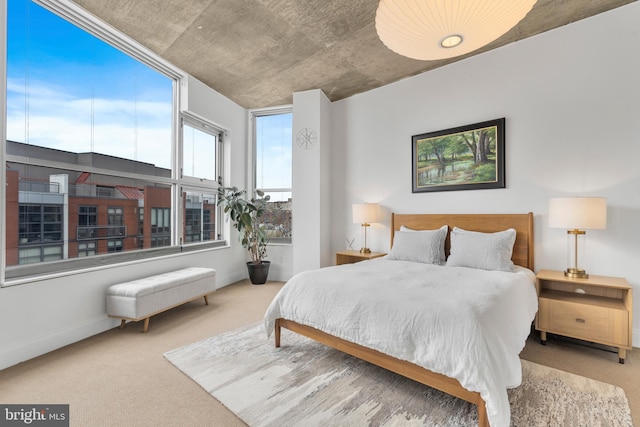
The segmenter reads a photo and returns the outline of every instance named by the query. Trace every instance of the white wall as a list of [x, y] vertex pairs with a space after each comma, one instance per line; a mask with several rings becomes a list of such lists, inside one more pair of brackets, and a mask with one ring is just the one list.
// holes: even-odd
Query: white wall
[[[360, 239], [361, 227], [351, 222], [351, 203], [379, 202], [390, 211], [405, 213], [452, 213], [533, 212], [535, 216], [535, 269], [566, 269], [566, 231], [547, 227], [548, 200], [552, 197], [582, 195], [605, 196], [608, 203], [608, 228], [587, 232], [586, 270], [593, 274], [625, 277], [640, 295], [640, 272], [636, 264], [640, 259], [640, 84], [640, 3], [633, 3], [600, 15], [446, 66], [333, 104], [333, 250], [344, 250], [346, 237]], [[411, 135], [506, 117], [506, 189], [411, 194]], [[371, 226], [369, 244], [372, 250], [387, 251], [390, 243], [389, 221]], [[640, 346], [640, 298], [635, 298], [634, 343]]]
[[[295, 249], [293, 253], [293, 273], [333, 265], [331, 251], [330, 235], [331, 209], [330, 194], [331, 170], [330, 166], [331, 140], [331, 105], [325, 94], [320, 89], [293, 93], [293, 191], [292, 236]], [[316, 138], [315, 143], [306, 149], [301, 148], [297, 143], [299, 132], [303, 130], [315, 132]]]
[[[242, 279], [248, 276], [243, 262], [246, 251], [234, 240], [231, 247], [187, 253], [123, 265], [113, 266], [25, 283], [0, 289], [0, 343], [0, 369], [4, 368], [117, 326], [120, 321], [106, 317], [105, 289], [111, 284], [189, 266], [207, 266], [217, 269], [217, 286], [221, 287]], [[190, 111], [212, 121], [228, 131], [229, 160], [226, 169], [230, 185], [245, 186], [246, 111], [196, 80], [189, 78], [188, 87], [183, 87], [182, 100]]]

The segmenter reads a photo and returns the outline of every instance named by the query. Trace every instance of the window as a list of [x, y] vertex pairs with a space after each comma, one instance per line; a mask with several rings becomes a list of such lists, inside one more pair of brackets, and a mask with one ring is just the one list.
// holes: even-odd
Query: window
[[144, 229], [145, 225], [144, 216], [144, 209], [145, 208], [142, 207], [138, 208], [138, 234], [137, 238], [138, 248], [140, 249], [144, 248]]
[[215, 229], [215, 215], [216, 209], [215, 202], [215, 198], [213, 198], [213, 202], [209, 204], [209, 207], [203, 207], [203, 241], [216, 240]]
[[[171, 207], [180, 205], [181, 187], [200, 194], [202, 204], [189, 210], [189, 239], [193, 242], [219, 240], [215, 202], [209, 203], [219, 184], [223, 131], [200, 119], [187, 118], [181, 132], [174, 127], [182, 72], [155, 55], [136, 46], [127, 45], [127, 39], [70, 3], [51, 0], [7, 0], [7, 63], [6, 121], [7, 140], [2, 142], [6, 163], [5, 188], [5, 269], [0, 275], [0, 281], [48, 271], [60, 271], [92, 264], [72, 259], [103, 255], [117, 262], [176, 251], [187, 236], [177, 233], [185, 222], [188, 211]], [[107, 254], [164, 247], [166, 252], [148, 251], [148, 255], [133, 255], [127, 258]], [[36, 269], [22, 265], [64, 260]], [[180, 159], [180, 170], [174, 170], [174, 159]]]
[[20, 242], [23, 244], [38, 244], [50, 242], [62, 242], [62, 229], [61, 206], [41, 205], [22, 205], [19, 210], [20, 212], [20, 221], [19, 225], [20, 233]]
[[254, 123], [255, 175], [255, 188], [270, 196], [267, 211], [264, 216], [264, 224], [267, 228], [271, 242], [291, 243], [292, 193], [292, 112], [288, 110], [262, 111], [253, 112]]
[[[165, 187], [166, 205], [171, 206], [171, 164], [173, 140], [173, 112], [175, 76], [170, 76], [128, 55], [31, 1], [23, 0], [7, 0], [7, 140], [3, 145], [6, 153], [7, 167], [7, 217], [12, 219], [19, 211], [21, 234], [16, 249], [11, 227], [6, 228], [7, 265], [58, 260], [136, 249], [137, 217], [132, 214], [133, 224], [125, 224], [126, 212], [132, 212], [145, 203], [144, 193], [147, 188]], [[41, 219], [35, 223], [35, 212], [40, 209]], [[135, 235], [128, 237], [126, 229], [131, 229]], [[41, 249], [38, 257], [34, 245]], [[11, 255], [18, 249], [18, 258]]]
[[218, 151], [218, 140], [221, 136], [221, 132], [212, 126], [208, 125], [197, 119], [186, 117], [182, 117], [182, 141], [183, 153], [182, 172], [185, 177], [196, 177], [198, 180], [205, 179], [213, 181], [218, 181], [217, 159]]
[[151, 208], [151, 248], [166, 246], [171, 245], [171, 208]]
[[107, 243], [107, 249], [108, 253], [122, 252], [123, 248], [123, 243], [122, 239], [109, 239]]
[[184, 225], [184, 242], [189, 243], [216, 240], [216, 225], [215, 221], [217, 208], [216, 204], [217, 196], [213, 194], [209, 194], [193, 191], [184, 191], [183, 196], [185, 202]]
[[[78, 216], [77, 239], [78, 241], [86, 239], [91, 239], [96, 237], [98, 233], [96, 232], [97, 220], [97, 206], [78, 206]], [[79, 246], [79, 252], [80, 250], [80, 244]]]
[[124, 216], [122, 207], [109, 207], [108, 210], [107, 220], [109, 228], [109, 236], [121, 236], [126, 235], [126, 228], [124, 225]]
[[78, 213], [78, 226], [89, 227], [97, 225], [97, 206], [84, 206], [80, 205]]
[[201, 209], [187, 208], [185, 216], [185, 242], [201, 241], [201, 219], [202, 213]]
[[63, 240], [62, 235], [63, 231], [62, 220], [62, 210], [61, 206], [55, 205], [44, 205], [24, 204], [19, 206], [19, 237], [18, 264], [29, 264], [62, 259], [62, 244]]
[[96, 255], [97, 251], [97, 242], [93, 241], [88, 242], [78, 243], [78, 257], [83, 257], [92, 256]]

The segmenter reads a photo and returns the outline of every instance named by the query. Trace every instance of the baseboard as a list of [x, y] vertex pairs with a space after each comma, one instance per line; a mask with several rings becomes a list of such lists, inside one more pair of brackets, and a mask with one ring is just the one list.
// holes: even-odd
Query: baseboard
[[7, 348], [0, 348], [0, 370], [4, 369], [9, 367], [55, 350], [82, 340], [115, 327], [120, 321], [116, 319], [107, 318], [106, 315], [89, 320], [68, 328], [63, 329], [53, 334], [38, 336], [15, 344]]
[[634, 329], [632, 335], [632, 346], [635, 348], [640, 348], [640, 329]]
[[248, 274], [245, 266], [245, 269], [231, 272], [229, 274], [223, 275], [216, 273], [216, 287], [219, 288], [229, 285], [248, 278]]
[[[217, 275], [216, 278], [217, 284], [217, 288], [221, 288], [245, 279], [248, 279], [248, 274], [246, 270], [237, 271], [227, 275], [223, 276]], [[288, 271], [281, 271], [277, 269], [270, 269], [268, 279], [270, 281], [278, 281], [285, 282], [292, 277], [292, 272]]]
[[276, 271], [272, 273], [271, 270], [269, 275], [268, 280], [273, 281], [278, 281], [285, 282], [289, 280], [292, 276], [292, 272], [288, 271]]

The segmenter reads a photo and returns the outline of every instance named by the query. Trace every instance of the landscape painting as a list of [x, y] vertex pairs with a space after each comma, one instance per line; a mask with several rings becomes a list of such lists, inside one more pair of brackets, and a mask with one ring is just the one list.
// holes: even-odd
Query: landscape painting
[[504, 169], [504, 134], [505, 118], [493, 120], [449, 129], [412, 136], [412, 152], [413, 192], [425, 192], [501, 188], [505, 188]]

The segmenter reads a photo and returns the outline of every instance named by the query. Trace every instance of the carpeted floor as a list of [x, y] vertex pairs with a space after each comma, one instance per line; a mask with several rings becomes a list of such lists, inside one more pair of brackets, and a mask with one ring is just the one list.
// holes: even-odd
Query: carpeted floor
[[[203, 426], [227, 427], [244, 426], [243, 422], [194, 382], [169, 363], [162, 355], [168, 351], [260, 321], [268, 305], [283, 283], [269, 282], [265, 285], [254, 286], [245, 281], [218, 290], [209, 299], [209, 307], [200, 299], [151, 318], [149, 333], [141, 334], [142, 322], [130, 324], [123, 330], [116, 328], [74, 344], [4, 370], [0, 371], [0, 403], [70, 403], [71, 425], [84, 427]], [[545, 347], [531, 337], [522, 354], [523, 359], [619, 386], [625, 390], [636, 426], [640, 426], [640, 350], [636, 349], [630, 352], [625, 365], [617, 364], [617, 354], [579, 345], [573, 342], [551, 338]]]

